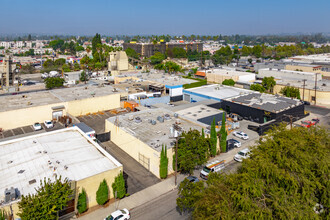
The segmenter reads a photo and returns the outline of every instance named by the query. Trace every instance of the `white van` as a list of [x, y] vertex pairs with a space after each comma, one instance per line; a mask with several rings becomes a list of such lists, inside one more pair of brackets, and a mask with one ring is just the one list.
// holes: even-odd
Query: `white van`
[[209, 173], [214, 172], [220, 172], [223, 168], [224, 170], [225, 164], [225, 160], [221, 160], [223, 161], [215, 161], [210, 163], [203, 167], [202, 171], [201, 169], [200, 177], [203, 179], [207, 180], [209, 175]]
[[234, 160], [238, 162], [242, 162], [244, 158], [245, 159], [246, 159], [250, 157], [250, 150], [247, 148], [244, 149], [240, 151], [234, 156]]

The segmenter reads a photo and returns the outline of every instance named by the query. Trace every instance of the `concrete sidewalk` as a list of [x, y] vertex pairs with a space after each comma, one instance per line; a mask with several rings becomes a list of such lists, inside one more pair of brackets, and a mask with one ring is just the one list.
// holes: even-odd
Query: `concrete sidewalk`
[[[88, 220], [92, 219], [95, 220], [99, 220], [103, 219], [110, 214], [116, 210], [119, 209], [128, 208], [126, 209], [131, 210], [134, 208], [144, 204], [145, 203], [149, 202], [166, 193], [174, 189], [175, 187], [174, 180], [174, 176], [172, 176], [172, 177], [138, 192], [128, 197], [118, 200], [114, 203], [110, 204], [109, 206], [105, 208], [101, 208], [91, 213], [81, 217], [78, 219], [84, 220]], [[182, 175], [178, 175], [178, 183], [183, 180], [184, 176]]]

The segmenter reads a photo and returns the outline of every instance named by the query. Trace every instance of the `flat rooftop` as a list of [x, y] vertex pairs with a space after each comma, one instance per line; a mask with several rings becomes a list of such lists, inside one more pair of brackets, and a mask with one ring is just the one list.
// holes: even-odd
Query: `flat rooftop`
[[95, 142], [88, 137], [76, 127], [73, 127], [12, 140], [0, 143], [0, 201], [4, 200], [4, 192], [6, 188], [17, 188], [21, 194], [25, 195], [35, 192], [35, 188], [39, 186], [40, 180], [47, 178], [54, 180], [55, 176], [65, 178], [76, 181], [81, 180], [118, 167], [122, 166], [120, 163], [105, 151]]
[[302, 104], [299, 99], [294, 99], [283, 97], [278, 95], [274, 95], [262, 93], [250, 93], [252, 94], [238, 95], [240, 96], [230, 98], [224, 100], [255, 108], [260, 109], [271, 112], [276, 113], [283, 111]]
[[257, 75], [255, 74], [250, 72], [246, 72], [233, 70], [226, 69], [222, 69], [216, 68], [218, 69], [214, 69], [201, 71], [202, 72], [210, 73], [218, 75], [235, 76], [252, 75]]
[[306, 75], [315, 76], [315, 73], [309, 72], [296, 71], [292, 70], [279, 69], [271, 68], [265, 68], [263, 69], [259, 69], [259, 71], [274, 71], [286, 73], [293, 73], [301, 75]]
[[255, 93], [254, 91], [250, 90], [243, 89], [235, 87], [222, 85], [216, 84], [211, 84], [213, 85], [208, 85], [200, 87], [193, 88], [184, 90], [184, 93], [189, 93], [195, 95], [201, 95], [207, 97], [211, 97], [219, 101], [221, 101], [221, 100], [239, 95], [246, 94]]
[[116, 77], [127, 77], [131, 76], [139, 78], [142, 81], [148, 81], [151, 83], [159, 83], [165, 85], [174, 86], [178, 85], [189, 84], [197, 81], [195, 80], [184, 78], [180, 76], [172, 74], [172, 75], [165, 73], [164, 73], [157, 71], [152, 71], [148, 73], [140, 73], [142, 72], [134, 73], [123, 73], [119, 76]]
[[[196, 121], [192, 121], [188, 118], [180, 115], [176, 118], [174, 115], [175, 113], [171, 111], [162, 108], [158, 108], [154, 109], [151, 109], [117, 116], [106, 119], [113, 124], [116, 124], [117, 117], [119, 122], [119, 127], [128, 133], [137, 138], [155, 150], [160, 152], [163, 144], [167, 146], [168, 149], [175, 146], [175, 139], [171, 138], [171, 128], [173, 124], [177, 123], [184, 131], [188, 131], [191, 129], [195, 129], [200, 131], [207, 126], [204, 124]], [[159, 116], [164, 118], [164, 122], [160, 122], [157, 118]], [[151, 119], [157, 122], [154, 125], [150, 123]], [[141, 119], [141, 122], [136, 121], [137, 117]]]
[[15, 95], [6, 94], [0, 96], [0, 112], [8, 111], [12, 110], [32, 107], [45, 105], [58, 103], [75, 100], [79, 100], [94, 97], [104, 96], [116, 93], [120, 93], [120, 89], [118, 92], [113, 92], [113, 87], [109, 86], [99, 87], [95, 85], [82, 84], [82, 85], [77, 86], [69, 88], [62, 88], [50, 90], [41, 91], [24, 93], [19, 93]]
[[[304, 88], [304, 83], [302, 80], [284, 79], [283, 78], [281, 79], [276, 81], [277, 84], [287, 86], [291, 86], [299, 88]], [[330, 91], [330, 80], [324, 79], [317, 81], [316, 91]], [[315, 81], [307, 80], [306, 79], [305, 85], [305, 89], [315, 90]]]

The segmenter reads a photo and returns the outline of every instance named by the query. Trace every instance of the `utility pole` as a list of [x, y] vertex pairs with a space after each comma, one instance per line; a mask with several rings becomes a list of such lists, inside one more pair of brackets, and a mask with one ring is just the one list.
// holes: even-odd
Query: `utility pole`
[[292, 115], [288, 115], [284, 114], [283, 116], [285, 116], [289, 118], [290, 120], [290, 129], [292, 129], [293, 120], [293, 116]]
[[317, 86], [317, 74], [319, 73], [315, 73], [315, 97], [314, 101], [315, 99], [314, 105], [316, 105], [316, 100]]
[[303, 79], [304, 84], [303, 85], [303, 99], [302, 100], [304, 101], [305, 87], [306, 79]]
[[176, 159], [175, 164], [175, 187], [177, 184], [177, 162], [178, 158], [177, 160], [178, 156], [177, 154], [178, 146], [178, 141], [179, 137], [176, 137], [176, 146], [175, 153], [176, 157], [175, 161]]

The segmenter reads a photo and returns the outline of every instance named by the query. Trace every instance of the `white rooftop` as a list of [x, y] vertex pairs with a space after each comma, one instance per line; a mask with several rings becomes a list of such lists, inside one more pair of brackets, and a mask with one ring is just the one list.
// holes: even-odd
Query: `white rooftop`
[[[76, 127], [73, 127], [40, 134], [3, 142], [0, 145], [0, 205], [4, 198], [4, 192], [6, 188], [17, 188], [22, 195], [35, 192], [35, 188], [39, 186], [41, 180], [45, 178], [55, 179], [55, 176], [65, 178], [76, 181], [84, 179], [109, 170], [122, 166], [120, 163]], [[32, 185], [29, 181], [35, 182]]]
[[216, 109], [202, 104], [200, 105], [196, 105], [182, 110], [175, 112], [178, 113], [181, 117], [181, 115], [193, 120], [197, 120], [201, 118], [204, 118], [216, 115], [217, 114], [222, 114], [223, 112], [223, 111]]
[[201, 71], [202, 72], [210, 73], [218, 75], [235, 76], [252, 75], [256, 75], [256, 74], [249, 72], [238, 71], [229, 69], [222, 69], [216, 68], [218, 69], [213, 69], [209, 70]]
[[193, 88], [184, 90], [184, 92], [187, 92], [193, 94], [198, 94], [204, 96], [211, 97], [219, 101], [223, 99], [233, 97], [239, 95], [246, 94], [255, 93], [255, 91], [243, 89], [235, 87], [222, 85], [216, 84], [211, 84], [213, 85], [208, 85], [200, 87]]

